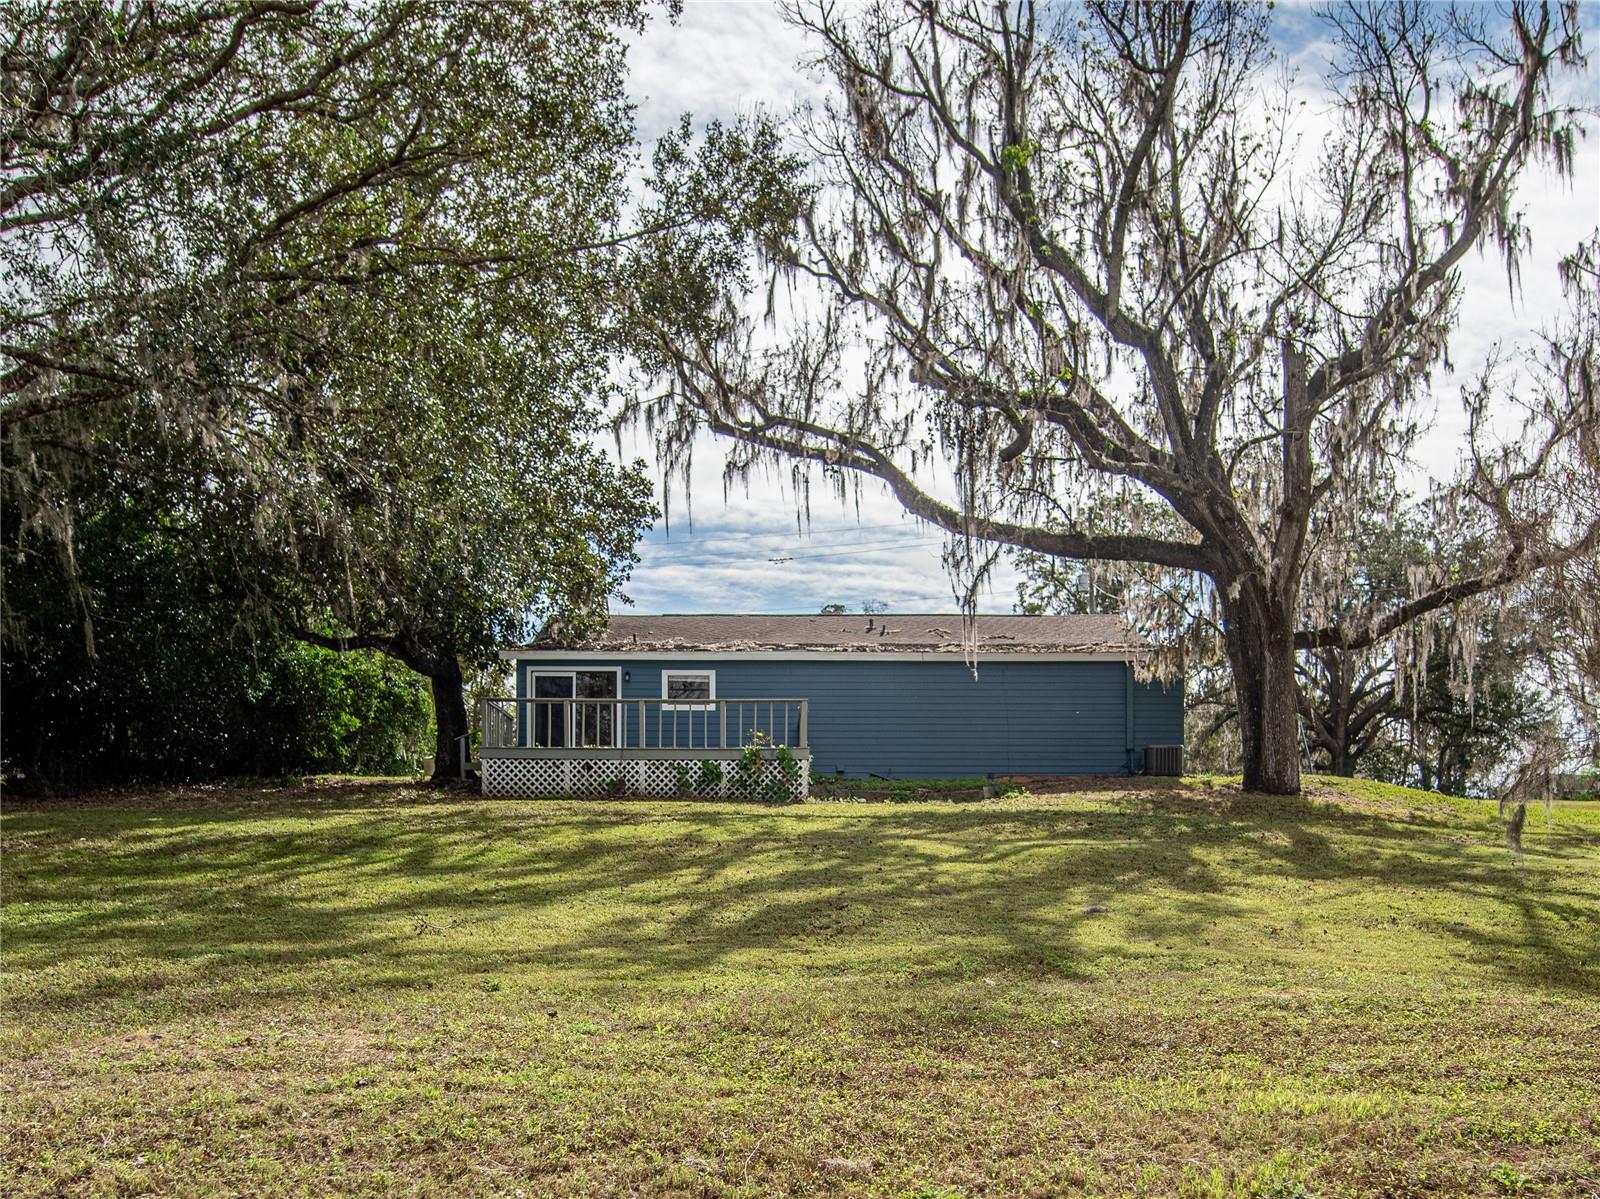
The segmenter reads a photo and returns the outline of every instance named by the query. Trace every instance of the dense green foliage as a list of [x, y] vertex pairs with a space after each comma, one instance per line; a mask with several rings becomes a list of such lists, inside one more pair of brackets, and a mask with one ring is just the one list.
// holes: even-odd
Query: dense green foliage
[[1075, 1196], [1162, 1199], [1337, 1199], [1584, 1195], [1600, 1154], [1600, 1040], [1596, 1036], [1600, 808], [1564, 804], [1530, 812], [1520, 860], [1505, 849], [1495, 807], [1352, 780], [1309, 779], [1307, 800], [1246, 796], [1224, 781], [1089, 783], [1068, 793], [970, 802], [835, 802], [774, 807], [702, 802], [441, 802], [421, 789], [369, 786], [150, 793], [106, 805], [12, 807], [4, 816], [7, 1017], [0, 1029], [7, 1109], [0, 1188], [9, 1197], [81, 1194], [644, 1197], [852, 1196], [895, 1199]]
[[[241, 623], [239, 604], [211, 577], [188, 532], [168, 514], [124, 505], [79, 513], [75, 593], [55, 553], [27, 552], [5, 571], [14, 621], [0, 681], [6, 699], [4, 765], [9, 784], [38, 787], [131, 779], [187, 779], [239, 774], [270, 775], [316, 771], [409, 773], [429, 751], [427, 694], [417, 676], [393, 660], [368, 653], [342, 655], [297, 642], [273, 626]], [[96, 614], [91, 655], [79, 593], [88, 593]]]
[[[287, 634], [333, 649], [379, 650], [428, 677], [434, 701], [438, 771], [451, 776], [466, 723], [462, 678], [551, 614], [579, 623], [598, 618], [632, 565], [634, 536], [654, 512], [639, 468], [620, 468], [592, 447], [612, 330], [604, 299], [616, 271], [627, 174], [636, 158], [624, 77], [625, 40], [644, 20], [641, 5], [384, 1], [368, 5], [261, 5], [215, 0], [190, 6], [22, 5], [3, 13], [5, 178], [0, 183], [0, 310], [5, 365], [0, 381], [0, 501], [8, 512], [3, 552], [24, 571], [51, 555], [78, 619], [43, 621], [21, 585], [5, 592], [6, 653], [50, 666], [79, 652], [70, 645], [32, 646], [17, 634], [81, 637], [91, 657], [111, 594], [81, 569], [96, 502], [139, 505], [153, 524], [196, 543], [200, 573], [179, 576], [213, 591], [168, 595], [169, 607], [206, 614], [192, 630], [219, 662], [247, 644], [275, 662]], [[72, 674], [40, 679], [53, 703], [77, 684]], [[235, 735], [271, 737], [248, 721]], [[321, 758], [310, 742], [291, 757]]]

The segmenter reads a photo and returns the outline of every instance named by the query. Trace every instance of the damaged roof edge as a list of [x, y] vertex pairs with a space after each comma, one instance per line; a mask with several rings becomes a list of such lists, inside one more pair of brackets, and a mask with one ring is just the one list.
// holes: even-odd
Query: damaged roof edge
[[1039, 657], [1061, 655], [1118, 658], [1140, 657], [1151, 647], [1114, 616], [978, 616], [970, 644], [961, 639], [962, 617], [952, 614], [888, 614], [827, 614], [776, 617], [723, 614], [613, 617], [606, 631], [596, 637], [566, 640], [548, 626], [531, 645], [501, 652], [503, 656], [555, 653], [781, 655], [902, 655]]
[[[501, 649], [497, 654], [503, 661], [533, 658], [597, 660], [629, 657], [661, 660], [682, 658], [796, 660], [834, 658], [867, 658], [937, 660], [967, 660], [968, 652], [957, 647], [896, 647], [884, 648], [822, 647], [735, 649], [713, 647], [648, 645], [567, 647], [542, 645]], [[1070, 646], [1020, 650], [1013, 647], [978, 647], [971, 656], [979, 661], [1018, 660], [1137, 661], [1154, 652], [1151, 646]]]

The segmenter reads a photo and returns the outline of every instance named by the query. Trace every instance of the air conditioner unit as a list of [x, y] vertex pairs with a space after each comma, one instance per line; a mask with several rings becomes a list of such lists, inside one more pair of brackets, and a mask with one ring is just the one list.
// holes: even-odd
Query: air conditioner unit
[[1162, 746], [1148, 746], [1145, 750], [1145, 773], [1149, 775], [1168, 776], [1181, 776], [1184, 772], [1184, 747], [1180, 745], [1166, 745]]

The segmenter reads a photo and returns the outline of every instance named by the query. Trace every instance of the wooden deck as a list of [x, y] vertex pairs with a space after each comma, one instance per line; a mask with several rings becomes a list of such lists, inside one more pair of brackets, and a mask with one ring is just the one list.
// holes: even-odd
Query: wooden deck
[[766, 698], [694, 700], [493, 698], [482, 701], [483, 740], [479, 755], [483, 794], [509, 796], [564, 796], [639, 795], [778, 800], [803, 798], [809, 788], [810, 756], [808, 741], [809, 705], [806, 699]]

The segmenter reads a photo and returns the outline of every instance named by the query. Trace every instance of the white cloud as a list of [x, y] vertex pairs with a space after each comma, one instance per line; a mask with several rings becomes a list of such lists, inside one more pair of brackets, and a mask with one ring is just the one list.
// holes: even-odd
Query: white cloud
[[[943, 533], [909, 515], [879, 484], [867, 479], [841, 503], [820, 479], [813, 481], [809, 520], [797, 499], [787, 467], [774, 467], [724, 492], [722, 445], [708, 434], [698, 441], [687, 496], [681, 481], [673, 480], [670, 515], [640, 542], [641, 561], [626, 592], [638, 611], [810, 612], [827, 603], [882, 600], [898, 611], [954, 611], [956, 604], [941, 558]], [[995, 571], [979, 606], [985, 612], [1010, 612], [1015, 598], [1017, 575], [1007, 562]], [[647, 437], [624, 438], [624, 456], [651, 459], [653, 451]], [[928, 485], [945, 494], [950, 490], [930, 479]]]
[[676, 125], [681, 113], [692, 113], [698, 121], [725, 119], [760, 108], [785, 113], [819, 86], [797, 65], [808, 50], [804, 36], [784, 22], [776, 5], [755, 1], [690, 0], [676, 24], [658, 17], [630, 50], [630, 90], [638, 106], [639, 135], [647, 143]]

